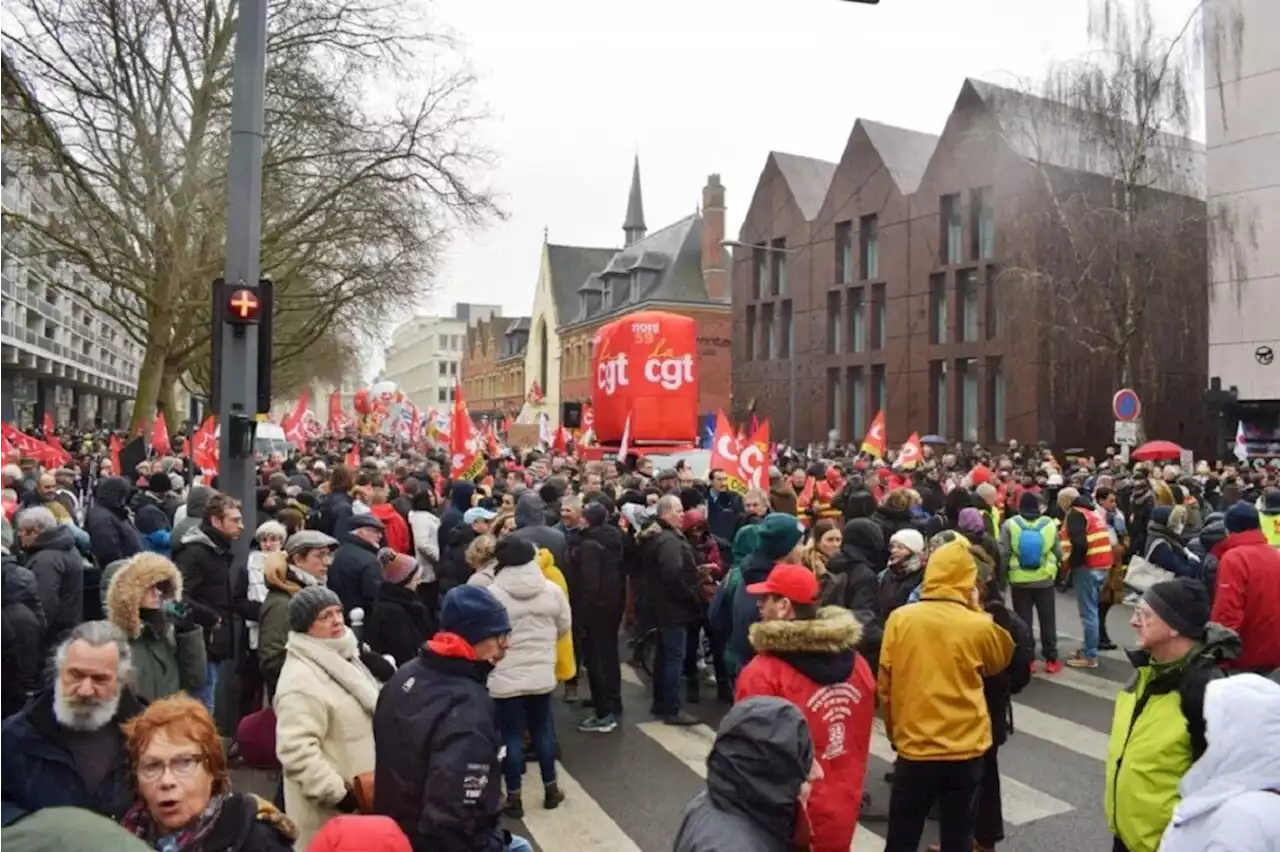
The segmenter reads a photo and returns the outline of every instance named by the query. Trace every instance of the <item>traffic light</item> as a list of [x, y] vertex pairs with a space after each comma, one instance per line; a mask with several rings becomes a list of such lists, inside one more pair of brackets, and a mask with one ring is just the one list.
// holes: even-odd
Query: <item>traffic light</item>
[[236, 336], [243, 336], [248, 325], [258, 325], [256, 414], [267, 414], [271, 409], [271, 376], [273, 325], [273, 282], [268, 279], [260, 279], [256, 288], [230, 286], [221, 278], [214, 281], [212, 293], [210, 411], [216, 414], [220, 411], [222, 336], [224, 325], [233, 325]]

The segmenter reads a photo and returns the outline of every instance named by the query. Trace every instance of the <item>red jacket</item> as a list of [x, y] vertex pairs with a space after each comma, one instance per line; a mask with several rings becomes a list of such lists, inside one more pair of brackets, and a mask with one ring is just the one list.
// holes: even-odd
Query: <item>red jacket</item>
[[394, 820], [387, 816], [367, 815], [341, 815], [331, 818], [314, 837], [305, 852], [412, 852], [411, 844]]
[[1230, 534], [1215, 550], [1220, 555], [1211, 620], [1235, 631], [1241, 637], [1242, 651], [1238, 658], [1225, 664], [1229, 668], [1248, 670], [1280, 668], [1280, 581], [1280, 551], [1271, 547], [1260, 529]]
[[824, 607], [812, 621], [766, 621], [751, 626], [750, 641], [758, 653], [743, 669], [737, 681], [735, 701], [762, 694], [784, 698], [799, 707], [804, 713], [825, 778], [815, 784], [807, 808], [810, 826], [812, 852], [849, 852], [858, 817], [875, 710], [876, 683], [868, 664], [854, 649], [862, 630], [849, 611], [836, 607]]
[[370, 506], [370, 513], [384, 524], [384, 545], [400, 553], [413, 556], [414, 552], [410, 531], [407, 523], [391, 504], [387, 503]]

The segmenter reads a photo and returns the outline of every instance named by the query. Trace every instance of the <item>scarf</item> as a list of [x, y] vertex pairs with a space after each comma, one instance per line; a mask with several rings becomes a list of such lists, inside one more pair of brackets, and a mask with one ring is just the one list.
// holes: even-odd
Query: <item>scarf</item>
[[319, 639], [304, 633], [289, 632], [286, 651], [289, 656], [297, 658], [320, 670], [357, 701], [371, 716], [376, 706], [380, 685], [359, 659], [359, 643], [354, 633], [348, 627], [338, 639]]
[[191, 824], [175, 833], [163, 834], [164, 829], [153, 820], [145, 802], [140, 801], [133, 805], [123, 818], [122, 825], [131, 834], [153, 846], [159, 852], [199, 852], [202, 842], [209, 834], [220, 816], [230, 793], [212, 796], [205, 809]]

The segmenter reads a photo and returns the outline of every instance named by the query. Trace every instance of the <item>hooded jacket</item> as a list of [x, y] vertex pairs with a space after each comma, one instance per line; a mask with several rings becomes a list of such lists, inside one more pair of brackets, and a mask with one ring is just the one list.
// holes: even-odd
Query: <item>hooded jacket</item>
[[488, 680], [489, 693], [496, 699], [550, 693], [556, 685], [556, 645], [559, 638], [568, 634], [572, 625], [569, 603], [564, 593], [553, 583], [544, 577], [542, 570], [535, 561], [521, 565], [506, 566], [497, 570], [494, 581], [489, 590], [506, 610], [511, 624], [510, 643], [505, 656], [498, 662]]
[[379, 815], [341, 815], [328, 821], [323, 829], [314, 837], [306, 852], [413, 852], [409, 841], [393, 819]]
[[783, 699], [759, 696], [735, 704], [723, 718], [707, 762], [707, 789], [696, 796], [685, 809], [672, 849], [676, 852], [792, 852], [796, 847], [797, 824], [802, 813], [797, 803], [799, 792], [811, 768], [815, 751], [802, 711]]
[[625, 536], [619, 528], [606, 521], [600, 524], [590, 524], [581, 531], [578, 555], [580, 568], [578, 581], [580, 585], [578, 596], [583, 617], [589, 620], [599, 618], [616, 620], [622, 613], [626, 596], [625, 552], [627, 546]]
[[202, 486], [193, 486], [188, 493], [185, 505], [177, 510], [171, 534], [171, 540], [176, 548], [186, 534], [192, 529], [200, 526], [208, 502], [214, 493], [212, 489]]
[[3, 662], [0, 666], [0, 681], [3, 685], [2, 716], [6, 718], [20, 711], [29, 699], [39, 692], [42, 685], [46, 624], [35, 577], [29, 570], [20, 566], [9, 554], [5, 552], [0, 580], [0, 600], [3, 608], [0, 625], [3, 629], [3, 640], [0, 644], [0, 649], [3, 653]]
[[1110, 830], [1132, 852], [1155, 852], [1178, 802], [1178, 782], [1205, 749], [1204, 695], [1208, 683], [1222, 675], [1217, 666], [1239, 654], [1240, 640], [1232, 631], [1210, 622], [1204, 642], [1180, 660], [1154, 665], [1145, 652], [1129, 652], [1129, 656], [1136, 669], [1133, 678], [1117, 696], [1106, 762], [1105, 812]]
[[108, 477], [99, 481], [95, 491], [95, 503], [88, 508], [85, 517], [85, 531], [89, 534], [93, 559], [100, 569], [113, 562], [133, 556], [143, 548], [136, 528], [130, 523], [126, 503], [132, 486], [122, 477]]
[[49, 644], [56, 642], [58, 637], [84, 620], [84, 571], [82, 559], [75, 545], [74, 535], [68, 526], [57, 525], [42, 532], [27, 552], [25, 566], [35, 576], [47, 625], [47, 639]]
[[174, 561], [181, 572], [188, 604], [193, 611], [193, 617], [205, 630], [209, 660], [217, 662], [229, 659], [232, 655], [232, 643], [233, 601], [231, 575], [231, 543], [207, 521], [203, 521], [200, 525], [187, 531], [175, 551]]
[[1218, 557], [1217, 586], [1210, 620], [1236, 632], [1240, 637], [1243, 648], [1239, 656], [1225, 665], [1230, 669], [1269, 671], [1280, 667], [1280, 622], [1276, 621], [1280, 608], [1280, 551], [1270, 546], [1261, 530], [1255, 529], [1229, 535], [1214, 551]]
[[1218, 545], [1226, 539], [1225, 514], [1218, 512], [1214, 512], [1205, 517], [1198, 534], [1188, 545], [1188, 549], [1201, 560], [1201, 578], [1210, 596], [1211, 602], [1216, 596], [1216, 588], [1219, 563]]
[[164, 610], [143, 611], [140, 605], [143, 597], [155, 584], [166, 583], [175, 601], [181, 601], [183, 593], [182, 577], [171, 561], [156, 554], [139, 554], [114, 574], [108, 587], [106, 608], [108, 619], [129, 637], [135, 672], [134, 692], [141, 700], [148, 703], [184, 690], [195, 690], [205, 685], [206, 676], [206, 652], [202, 631], [190, 620], [177, 624], [166, 617]]
[[858, 817], [875, 713], [875, 679], [868, 662], [854, 651], [863, 630], [851, 613], [838, 607], [823, 607], [812, 620], [758, 622], [750, 628], [750, 641], [757, 654], [738, 676], [734, 700], [741, 701], [752, 696], [767, 695], [782, 697], [803, 711], [825, 777], [814, 785], [808, 807], [813, 852], [848, 852]]
[[982, 756], [994, 743], [982, 680], [1006, 669], [1014, 651], [1013, 638], [986, 613], [971, 607], [970, 594], [978, 582], [977, 568], [967, 541], [960, 538], [933, 552], [926, 566], [920, 602], [895, 610], [886, 623], [879, 663], [877, 687], [890, 740], [900, 755], [913, 760], [966, 760]]
[[365, 621], [362, 638], [376, 654], [391, 655], [398, 667], [416, 658], [425, 640], [435, 632], [435, 619], [417, 592], [403, 585], [384, 580], [379, 587], [377, 597], [372, 606], [372, 617]]
[[470, 508], [475, 491], [475, 487], [473, 483], [466, 481], [453, 481], [450, 491], [449, 503], [441, 516], [439, 535], [441, 541], [447, 541], [452, 530], [463, 523], [463, 517], [466, 511]]
[[530, 491], [520, 495], [515, 510], [516, 530], [508, 534], [515, 538], [528, 542], [538, 549], [545, 548], [551, 552], [558, 567], [564, 570], [568, 564], [567, 541], [564, 533], [547, 525], [545, 501], [535, 492]]
[[339, 596], [349, 621], [353, 609], [360, 608], [369, 616], [382, 581], [382, 568], [377, 557], [378, 547], [369, 543], [354, 532], [349, 532], [335, 552], [328, 574], [327, 586]]
[[1280, 765], [1280, 685], [1259, 676], [1248, 674], [1214, 681], [1206, 687], [1204, 711], [1208, 744], [1206, 751], [1179, 781], [1180, 800], [1159, 847], [1162, 852], [1201, 852], [1220, 849], [1235, 852], [1265, 852], [1274, 848], [1280, 819]]
[[399, 513], [391, 503], [383, 503], [370, 506], [370, 513], [384, 524], [384, 544], [400, 554], [413, 555], [414, 551], [412, 539], [407, 521]]
[[887, 552], [881, 526], [870, 518], [857, 518], [847, 523], [843, 530], [842, 548], [828, 560], [827, 571], [836, 578], [823, 590], [822, 603], [843, 607], [852, 612], [864, 628], [861, 648], [874, 665], [877, 660], [883, 632], [879, 617], [877, 575], [884, 567], [884, 559]]

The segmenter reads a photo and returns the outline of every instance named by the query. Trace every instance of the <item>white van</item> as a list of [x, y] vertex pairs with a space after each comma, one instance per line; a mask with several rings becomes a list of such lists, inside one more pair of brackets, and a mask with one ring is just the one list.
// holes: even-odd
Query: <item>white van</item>
[[[279, 453], [287, 456], [295, 446], [287, 440], [283, 428], [278, 424], [264, 421], [256, 423], [254, 447], [255, 454], [266, 457], [273, 453]], [[220, 438], [220, 425], [215, 429], [215, 436]]]

